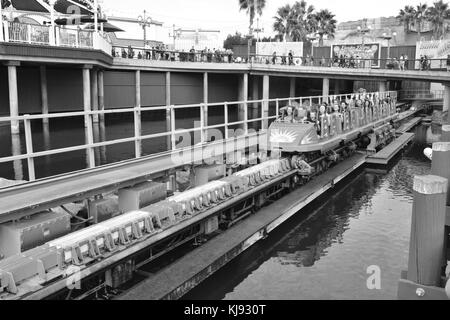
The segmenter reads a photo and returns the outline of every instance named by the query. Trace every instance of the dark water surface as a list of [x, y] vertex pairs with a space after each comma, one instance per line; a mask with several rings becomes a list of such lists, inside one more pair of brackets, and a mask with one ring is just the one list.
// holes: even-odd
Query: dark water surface
[[[412, 182], [414, 175], [429, 174], [431, 163], [423, 155], [423, 150], [426, 146], [427, 127], [417, 127], [415, 141], [404, 153], [395, 165], [387, 173], [364, 170], [349, 179], [312, 206], [283, 225], [266, 239], [258, 243], [186, 295], [183, 299], [396, 299], [397, 291], [397, 283], [401, 271], [407, 267], [412, 205]], [[381, 271], [381, 290], [369, 290], [366, 283], [369, 276], [366, 269], [370, 266], [378, 266]]]

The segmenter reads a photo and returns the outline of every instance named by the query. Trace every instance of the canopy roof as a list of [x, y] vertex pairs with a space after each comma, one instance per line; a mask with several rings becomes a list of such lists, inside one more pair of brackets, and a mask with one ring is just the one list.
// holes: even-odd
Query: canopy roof
[[[44, 2], [44, 0], [40, 1], [34, 0], [10, 0], [14, 8], [18, 10], [37, 12], [49, 12], [47, 3]], [[71, 1], [67, 0], [56, 0], [54, 8], [57, 12], [65, 14], [74, 14], [79, 12], [74, 12], [73, 6], [77, 6], [80, 10], [79, 14], [92, 14], [92, 12], [83, 8], [83, 4], [77, 5], [75, 0]]]

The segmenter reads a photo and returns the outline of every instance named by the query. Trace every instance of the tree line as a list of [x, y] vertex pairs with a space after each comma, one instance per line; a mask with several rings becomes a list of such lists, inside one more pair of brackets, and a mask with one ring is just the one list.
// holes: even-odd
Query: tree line
[[439, 39], [445, 35], [448, 30], [449, 26], [448, 20], [450, 19], [450, 14], [449, 3], [442, 0], [439, 0], [429, 7], [427, 4], [420, 4], [414, 7], [415, 6], [408, 5], [401, 9], [397, 17], [403, 24], [405, 28], [405, 32], [411, 32], [414, 27], [420, 38], [423, 27], [426, 22], [431, 23], [434, 38]]
[[[306, 42], [310, 40], [318, 38], [320, 47], [322, 46], [325, 36], [329, 39], [334, 38], [337, 25], [337, 21], [334, 14], [327, 9], [316, 10], [313, 5], [309, 5], [305, 0], [300, 0], [291, 5], [287, 4], [278, 9], [272, 26], [273, 30], [276, 34], [274, 38], [265, 38], [264, 41], [293, 41]], [[439, 39], [445, 35], [449, 28], [450, 11], [449, 7], [449, 3], [441, 0], [435, 2], [430, 7], [426, 4], [421, 4], [415, 6], [408, 5], [401, 9], [397, 17], [404, 25], [406, 32], [411, 32], [414, 27], [420, 38], [425, 21], [431, 23], [434, 37]], [[261, 16], [266, 4], [266, 0], [239, 0], [239, 11], [245, 11], [249, 17], [249, 36], [253, 39], [253, 26], [256, 16]], [[239, 33], [233, 35], [229, 35], [225, 43], [225, 48], [230, 47], [234, 44], [247, 44], [247, 38]]]

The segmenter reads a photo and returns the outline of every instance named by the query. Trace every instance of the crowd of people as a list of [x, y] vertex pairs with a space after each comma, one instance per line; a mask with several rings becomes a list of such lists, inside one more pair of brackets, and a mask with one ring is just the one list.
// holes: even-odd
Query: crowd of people
[[[181, 50], [170, 50], [168, 45], [159, 45], [151, 47], [147, 45], [145, 48], [137, 49], [130, 46], [126, 47], [113, 47], [112, 52], [112, 57], [118, 57], [134, 59], [159, 60], [189, 62], [241, 63], [247, 63], [248, 59], [241, 57], [236, 57], [233, 51], [229, 49], [204, 48], [203, 50], [196, 50], [193, 46], [189, 51]], [[295, 56], [294, 52], [291, 50], [286, 54], [279, 55], [275, 52], [271, 55], [254, 55], [250, 57], [251, 62], [256, 63], [279, 65], [300, 66], [336, 67], [345, 68], [372, 68], [374, 60], [364, 59], [357, 55], [336, 55], [332, 58], [325, 58], [323, 55], [320, 59], [316, 59], [308, 54], [304, 57]], [[421, 55], [418, 61], [410, 60], [407, 54], [402, 54], [399, 58], [395, 57], [385, 60], [385, 69], [400, 70], [402, 71], [412, 69], [431, 70], [431, 59], [426, 55]], [[442, 59], [441, 63], [443, 68], [447, 67], [450, 72], [450, 54], [447, 59]], [[418, 63], [418, 68], [415, 64]]]
[[[390, 108], [391, 104], [395, 102], [391, 97], [380, 97], [378, 93], [370, 94], [360, 91], [359, 93], [339, 98], [330, 98], [329, 101], [324, 101], [318, 104], [311, 104], [306, 100], [302, 106], [298, 102], [291, 103], [287, 106], [280, 109], [280, 116], [277, 121], [285, 123], [307, 123], [314, 124], [315, 127], [319, 136], [321, 136], [323, 123], [326, 123], [329, 127], [331, 124], [331, 118], [334, 113], [339, 121], [343, 131], [346, 130], [344, 120], [344, 115], [350, 116], [350, 110], [356, 108], [362, 108], [369, 119], [372, 119], [374, 110], [374, 106], [383, 106], [386, 108]], [[323, 118], [327, 118], [326, 122], [321, 121]]]
[[135, 49], [130, 46], [119, 48], [112, 48], [112, 56], [133, 59], [159, 60], [189, 62], [216, 62], [220, 63], [224, 62], [228, 63], [235, 62], [241, 62], [239, 58], [234, 58], [234, 54], [232, 50], [226, 49], [206, 48], [202, 50], [196, 50], [193, 46], [189, 51], [181, 50], [170, 50], [168, 46], [163, 45], [150, 47], [146, 45], [144, 49]]

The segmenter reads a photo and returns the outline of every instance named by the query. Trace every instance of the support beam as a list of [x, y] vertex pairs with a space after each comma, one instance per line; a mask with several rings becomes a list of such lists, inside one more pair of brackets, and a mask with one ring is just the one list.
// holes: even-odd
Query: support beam
[[[264, 100], [262, 104], [262, 118], [267, 118], [268, 118], [269, 114], [269, 101], [268, 103], [269, 97], [269, 86], [270, 80], [269, 75], [264, 75], [263, 78], [263, 100]], [[269, 122], [268, 119], [264, 119], [262, 122], [262, 130], [267, 130]]]
[[[40, 77], [41, 97], [41, 102], [42, 114], [48, 114], [49, 110], [48, 103], [48, 92], [47, 77], [46, 66], [44, 65], [40, 67]], [[48, 124], [49, 122], [49, 118], [45, 118], [42, 120], [43, 124]]]
[[[141, 110], [140, 112], [141, 106], [141, 75], [140, 70], [136, 70], [135, 75], [135, 113], [134, 120], [135, 136], [136, 138], [140, 138], [142, 130], [141, 129]], [[136, 158], [142, 157], [141, 156], [141, 140], [136, 140], [135, 143], [135, 154]]]
[[[56, 2], [56, 0], [50, 0], [49, 3], [49, 8], [46, 9], [50, 11], [50, 19], [51, 23], [49, 39], [50, 43], [50, 45], [57, 45], [56, 41], [55, 32], [55, 13], [54, 6]], [[42, 5], [42, 1], [38, 2]]]
[[[259, 77], [255, 75], [253, 75], [252, 78], [252, 100], [259, 100]], [[251, 119], [254, 119], [258, 118], [258, 103], [253, 103], [252, 108]]]
[[[238, 113], [238, 121], [247, 121], [248, 119], [248, 105], [246, 101], [248, 101], [248, 73], [243, 73], [245, 74], [239, 75], [239, 91], [238, 100], [241, 101], [245, 101], [244, 103], [239, 105], [238, 108], [239, 108]], [[245, 125], [239, 126], [244, 129], [244, 130], [247, 135], [248, 129], [248, 123], [243, 124]]]
[[[98, 70], [92, 68], [91, 73], [91, 102], [92, 110], [94, 111], [98, 111]], [[99, 120], [99, 119], [98, 115], [93, 115], [93, 122], [98, 124]]]
[[[165, 93], [165, 105], [170, 107], [171, 103], [171, 74], [170, 72], [166, 72]], [[166, 109], [166, 132], [170, 132], [171, 130], [171, 111], [168, 107], [168, 109]], [[167, 136], [167, 145], [168, 149], [166, 150], [172, 150], [171, 141], [171, 135]]]
[[[98, 106], [99, 110], [103, 110], [105, 109], [104, 90], [104, 72], [103, 70], [99, 70], [98, 73]], [[100, 121], [104, 123], [105, 119], [105, 115], [104, 114], [100, 114], [99, 119], [100, 117]]]
[[382, 92], [386, 92], [387, 88], [387, 82], [385, 81], [380, 81], [379, 84], [379, 90], [377, 91]]
[[[449, 110], [450, 104], [450, 84], [446, 84], [448, 83], [444, 84], [444, 88], [443, 105], [443, 111], [445, 112]], [[448, 116], [449, 124], [450, 122], [450, 112]]]
[[3, 20], [2, 11], [1, 0], [0, 3], [0, 42], [3, 42], [5, 39], [3, 35], [3, 29], [4, 31], [3, 24]]
[[[82, 70], [83, 80], [83, 101], [84, 111], [87, 112], [91, 111], [90, 76], [90, 70], [93, 66], [84, 66]], [[86, 113], [85, 118], [85, 139], [87, 144], [90, 145], [94, 143], [93, 132], [92, 116]], [[94, 150], [91, 146], [86, 149], [87, 160], [87, 164], [89, 168], [95, 167], [95, 155]]]
[[289, 97], [292, 98], [296, 96], [296, 78], [292, 77], [290, 79], [290, 93]]
[[209, 88], [208, 83], [208, 74], [209, 73], [205, 72], [203, 74], [203, 102], [205, 105], [203, 110], [204, 110], [203, 118], [204, 122], [203, 121], [203, 126], [206, 127], [208, 126], [208, 97], [209, 91], [208, 93]]
[[322, 92], [322, 96], [325, 98], [329, 96], [330, 80], [329, 78], [323, 78], [323, 85]]
[[[14, 117], [19, 115], [18, 96], [17, 77], [17, 69], [18, 63], [8, 63], [7, 68], [8, 66], [8, 75], [9, 93], [9, 97], [10, 117]], [[11, 134], [20, 134], [20, 122], [17, 120], [11, 120]]]
[[335, 79], [334, 82], [334, 95], [338, 95], [340, 94], [340, 90], [341, 80], [337, 79]]

